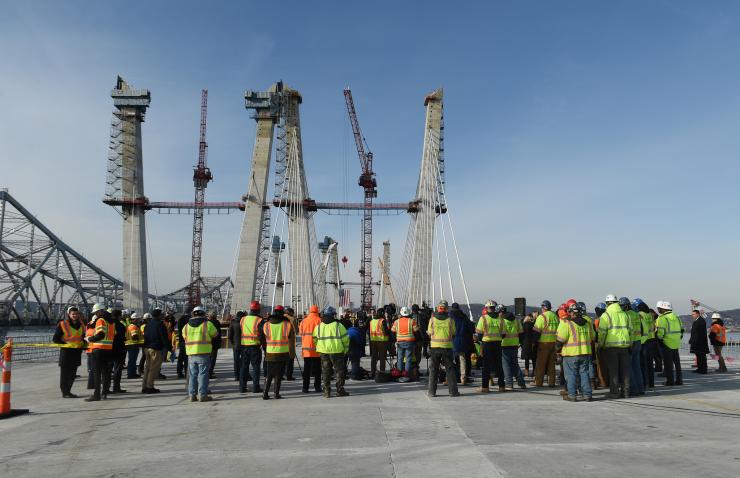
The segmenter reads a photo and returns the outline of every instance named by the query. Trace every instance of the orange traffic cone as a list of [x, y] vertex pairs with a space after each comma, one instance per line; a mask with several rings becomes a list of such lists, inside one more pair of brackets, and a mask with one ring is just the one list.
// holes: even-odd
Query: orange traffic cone
[[12, 339], [9, 339], [7, 344], [2, 349], [2, 359], [0, 359], [0, 370], [2, 370], [2, 375], [0, 379], [0, 419], [7, 418], [18, 415], [29, 413], [29, 409], [11, 409], [10, 401], [11, 397], [11, 376], [12, 354]]

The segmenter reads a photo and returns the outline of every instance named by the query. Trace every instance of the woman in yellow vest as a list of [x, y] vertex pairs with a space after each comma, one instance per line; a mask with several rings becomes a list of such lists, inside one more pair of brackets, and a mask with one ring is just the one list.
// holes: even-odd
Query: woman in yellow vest
[[559, 323], [556, 334], [556, 348], [562, 356], [567, 388], [567, 395], [563, 396], [564, 400], [575, 402], [579, 390], [588, 402], [592, 400], [592, 390], [589, 371], [591, 360], [593, 333], [593, 329], [590, 323], [583, 318], [583, 311], [578, 304], [571, 304], [568, 309], [569, 318]]
[[59, 322], [53, 338], [53, 342], [60, 345], [59, 359], [60, 375], [60, 387], [63, 398], [79, 398], [74, 394], [70, 392], [75, 379], [77, 369], [81, 364], [81, 356], [84, 345], [84, 340], [85, 328], [81, 321], [82, 315], [76, 306], [70, 306], [67, 310], [67, 318]]
[[265, 344], [265, 360], [267, 367], [263, 397], [264, 401], [270, 399], [269, 393], [271, 384], [275, 381], [275, 399], [281, 399], [280, 388], [288, 360], [293, 360], [295, 356], [295, 332], [289, 319], [285, 316], [283, 306], [278, 305], [265, 323], [260, 328], [260, 341]]
[[195, 403], [200, 397], [200, 402], [207, 402], [213, 400], [209, 394], [210, 364], [210, 359], [212, 348], [212, 340], [220, 333], [217, 329], [206, 317], [205, 310], [199, 306], [195, 306], [192, 311], [192, 316], [183, 329], [183, 339], [185, 343], [185, 351], [188, 357], [188, 390], [190, 401]]

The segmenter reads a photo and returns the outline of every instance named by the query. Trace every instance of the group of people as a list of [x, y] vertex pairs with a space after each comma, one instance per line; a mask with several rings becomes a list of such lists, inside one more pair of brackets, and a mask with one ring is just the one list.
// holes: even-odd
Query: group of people
[[[253, 301], [248, 311], [239, 311], [228, 325], [228, 338], [233, 349], [234, 375], [241, 392], [261, 393], [263, 399], [279, 398], [283, 379], [292, 380], [298, 337], [301, 345], [303, 393], [310, 393], [312, 377], [314, 392], [330, 398], [333, 379], [337, 397], [350, 395], [345, 387], [348, 365], [351, 379], [396, 380], [403, 382], [419, 380], [421, 359], [427, 358], [428, 396], [435, 397], [439, 382], [447, 384], [450, 396], [459, 396], [458, 384], [471, 384], [473, 366], [482, 368], [479, 393], [488, 393], [495, 378], [500, 393], [513, 389], [515, 383], [524, 390], [532, 361], [533, 387], [556, 386], [556, 365], [560, 365], [559, 379], [563, 400], [592, 400], [593, 389], [609, 386], [608, 399], [645, 394], [646, 388], [654, 386], [655, 373], [662, 370], [668, 386], [683, 384], [679, 350], [683, 334], [683, 325], [668, 301], [659, 301], [654, 312], [642, 300], [610, 295], [595, 307], [595, 318], [589, 317], [584, 303], [571, 299], [554, 311], [550, 301], [543, 301], [539, 312], [521, 319], [493, 300], [487, 302], [477, 323], [470, 320], [457, 304], [441, 300], [434, 311], [426, 306], [401, 307], [397, 314], [393, 305], [379, 309], [369, 317], [360, 311], [353, 319], [347, 314], [340, 318], [332, 306], [320, 311], [314, 304], [300, 321], [292, 309], [278, 306], [263, 316], [260, 303]], [[86, 325], [77, 307], [69, 307], [66, 320], [60, 321], [53, 339], [60, 347], [60, 387], [64, 398], [77, 398], [71, 391], [83, 350], [87, 350], [89, 375], [88, 388], [93, 390], [88, 402], [107, 398], [108, 394], [123, 393], [121, 378], [126, 360], [129, 379], [142, 378], [142, 393], [157, 393], [154, 379], [163, 378], [160, 369], [164, 359], [177, 360], [178, 377], [182, 378], [187, 367], [187, 388], [190, 401], [212, 401], [209, 382], [222, 339], [218, 320], [199, 306], [176, 321], [157, 308], [142, 317], [95, 304], [91, 320]], [[699, 340], [702, 324], [696, 316], [690, 345], [697, 355], [698, 373], [706, 373], [706, 327], [704, 323], [704, 341]], [[727, 330], [716, 313], [709, 337], [719, 358], [720, 370], [727, 370], [721, 356]], [[370, 345], [370, 372], [359, 366], [366, 349], [366, 338]], [[520, 349], [525, 371], [519, 367]], [[141, 348], [143, 362], [136, 363]], [[395, 354], [395, 367], [388, 359]]]

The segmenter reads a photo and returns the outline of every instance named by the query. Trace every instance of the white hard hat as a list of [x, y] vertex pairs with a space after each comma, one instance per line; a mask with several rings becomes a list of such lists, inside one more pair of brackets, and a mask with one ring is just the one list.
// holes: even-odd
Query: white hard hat
[[400, 315], [406, 317], [410, 316], [411, 314], [411, 310], [407, 307], [405, 306], [400, 309]]
[[613, 294], [608, 294], [605, 299], [605, 302], [618, 302], [618, 298]]
[[195, 314], [196, 312], [201, 313], [199, 312], [205, 313], [205, 311], [201, 306], [197, 306], [192, 309], [192, 313]]
[[712, 314], [711, 319], [715, 320], [716, 319], [721, 319], [721, 315], [718, 313], [716, 312]]
[[131, 314], [130, 318], [133, 319], [138, 319], [142, 317], [137, 313], [135, 312]]
[[129, 309], [123, 309], [122, 314], [123, 316], [127, 316], [127, 317], [131, 315], [131, 313]]
[[656, 309], [657, 308], [665, 310], [672, 310], [672, 306], [670, 302], [668, 301], [658, 301], [656, 305]]
[[99, 303], [95, 303], [93, 306], [92, 311], [92, 313], [95, 313], [102, 310], [105, 310], [105, 306]]

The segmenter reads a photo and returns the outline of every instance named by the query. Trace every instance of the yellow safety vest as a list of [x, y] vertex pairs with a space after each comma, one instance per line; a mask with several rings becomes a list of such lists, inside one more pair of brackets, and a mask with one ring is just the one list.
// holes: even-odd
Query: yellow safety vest
[[514, 318], [513, 320], [508, 320], [504, 319], [502, 320], [504, 327], [504, 337], [501, 343], [502, 347], [519, 346], [519, 334], [523, 333], [523, 327], [521, 323], [518, 319]]
[[291, 329], [291, 324], [287, 321], [282, 321], [276, 324], [268, 322], [263, 325], [263, 329], [266, 339], [266, 353], [275, 354], [289, 352], [289, 337]]
[[312, 335], [316, 346], [316, 351], [321, 354], [337, 354], [346, 353], [349, 349], [349, 338], [345, 327], [337, 321], [328, 324], [321, 322], [315, 327]]
[[64, 320], [59, 324], [62, 330], [63, 336], [62, 338], [65, 343], [61, 345], [61, 348], [70, 348], [79, 349], [84, 348], [84, 343], [83, 339], [84, 331], [83, 325], [79, 324], [77, 328], [73, 327], [68, 320]]
[[205, 320], [197, 327], [190, 326], [189, 322], [183, 329], [183, 337], [185, 344], [186, 355], [199, 355], [210, 354], [212, 351], [212, 338], [216, 336], [218, 332], [213, 324]]
[[625, 311], [630, 318], [631, 329], [632, 328], [631, 338], [633, 342], [641, 341], [642, 335], [642, 320], [639, 314], [634, 310]]
[[626, 348], [631, 346], [632, 342], [632, 329], [630, 317], [623, 311], [619, 305], [615, 303], [608, 306], [606, 310], [601, 316], [599, 324], [599, 344], [606, 347]]
[[240, 344], [243, 346], [251, 346], [260, 345], [258, 333], [261, 318], [253, 315], [243, 317], [240, 321], [241, 335]]
[[592, 326], [587, 322], [583, 325], [579, 325], [570, 320], [563, 320], [558, 327], [556, 337], [557, 341], [564, 344], [560, 355], [567, 356], [591, 355], [592, 350], [591, 343], [593, 338], [592, 333]]
[[679, 348], [681, 344], [682, 324], [679, 318], [672, 312], [668, 312], [659, 316], [656, 322], [657, 330], [657, 338], [662, 341], [665, 346], [671, 349], [675, 350]]
[[493, 342], [502, 340], [502, 330], [503, 328], [502, 319], [498, 317], [491, 317], [490, 315], [486, 314], [487, 315], [481, 316], [476, 326], [476, 333], [483, 335], [482, 342]]
[[428, 327], [428, 335], [430, 336], [431, 348], [453, 349], [453, 338], [456, 332], [454, 323], [452, 319], [441, 320], [433, 316]]
[[653, 319], [651, 314], [647, 312], [639, 312], [641, 320], [642, 326], [642, 330], [641, 343], [644, 344], [648, 340], [655, 338], [655, 322]]
[[557, 329], [559, 325], [559, 317], [553, 312], [549, 310], [537, 316], [533, 330], [540, 333], [539, 343], [554, 343], [556, 340]]

